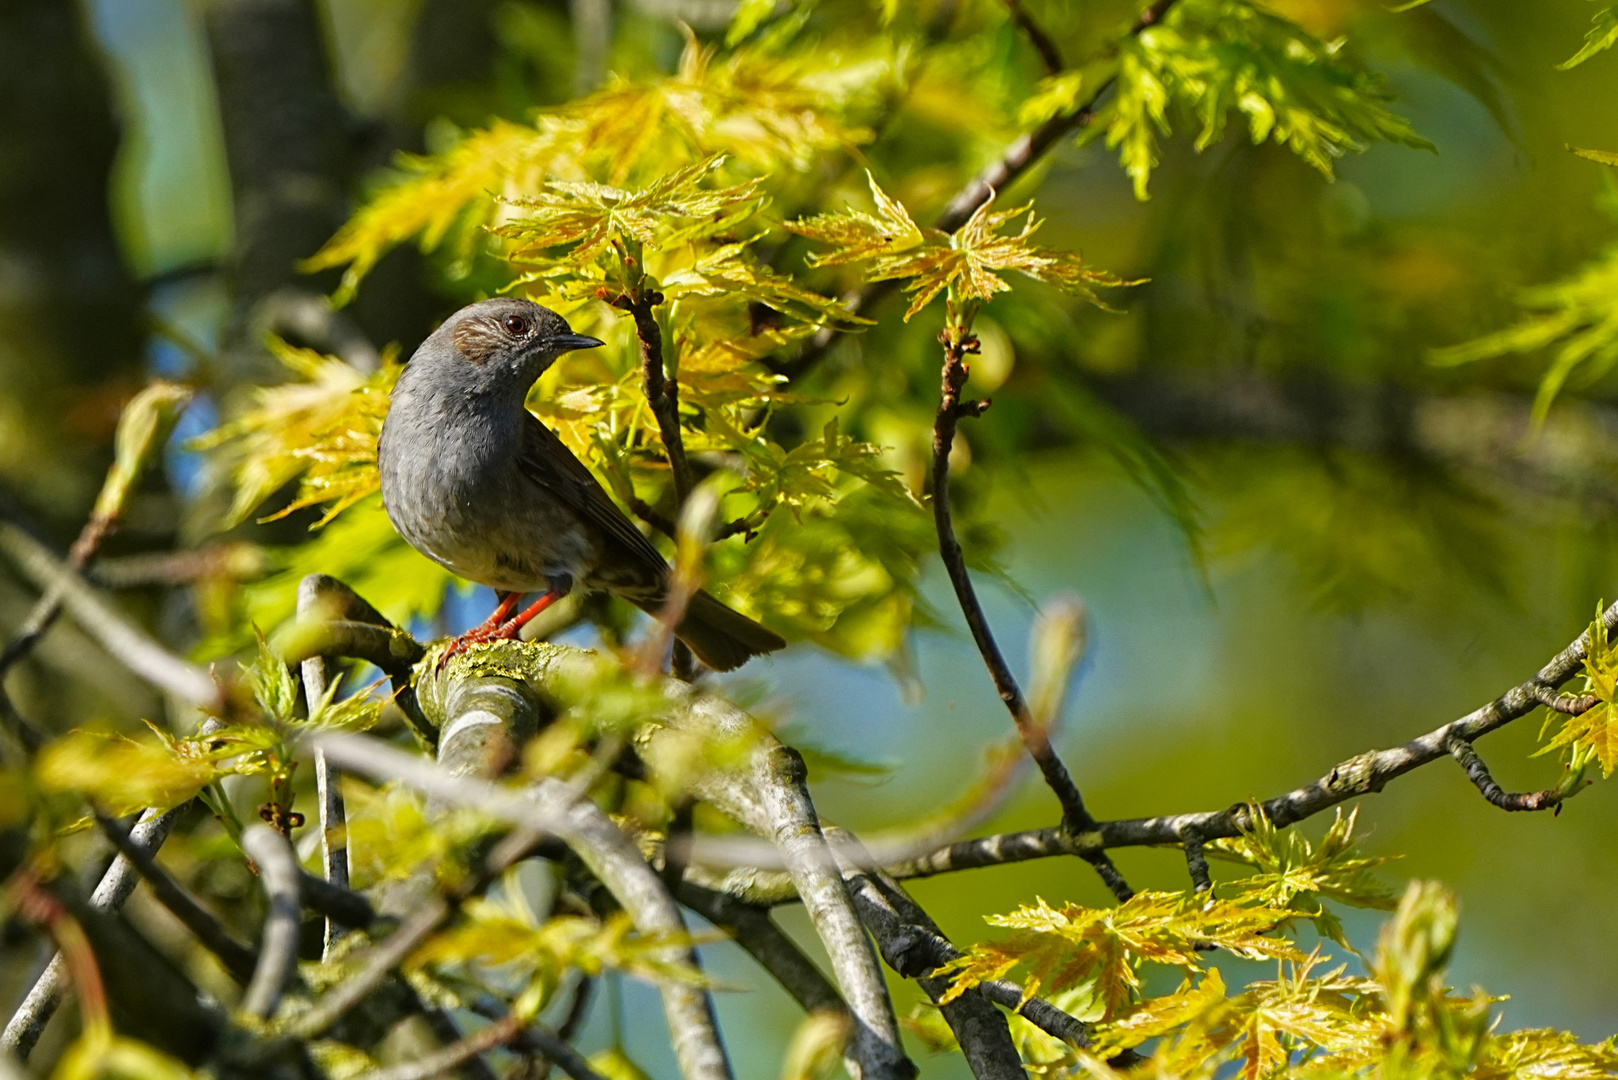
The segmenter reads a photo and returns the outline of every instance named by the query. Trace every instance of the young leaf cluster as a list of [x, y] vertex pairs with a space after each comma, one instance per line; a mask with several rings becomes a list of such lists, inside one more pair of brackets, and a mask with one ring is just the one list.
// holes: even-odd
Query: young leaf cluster
[[40, 791], [84, 800], [99, 812], [122, 816], [149, 808], [164, 810], [201, 796], [235, 836], [241, 829], [218, 782], [229, 776], [263, 777], [269, 789], [265, 802], [291, 814], [291, 784], [300, 742], [312, 733], [328, 731], [362, 731], [376, 725], [384, 702], [365, 690], [339, 698], [341, 679], [334, 679], [307, 715], [302, 714], [300, 686], [283, 661], [261, 640], [258, 656], [245, 672], [254, 701], [208, 731], [177, 737], [148, 722], [149, 737], [140, 739], [79, 728], [45, 746], [34, 767], [34, 778]]
[[390, 248], [413, 239], [426, 251], [452, 240], [461, 276], [469, 270], [485, 227], [501, 221], [504, 200], [537, 195], [551, 176], [580, 181], [595, 179], [614, 186], [675, 170], [723, 153], [757, 176], [780, 170], [803, 171], [819, 154], [852, 148], [872, 137], [855, 119], [891, 78], [894, 63], [875, 46], [859, 56], [814, 50], [788, 56], [762, 48], [742, 48], [721, 61], [713, 48], [689, 39], [676, 71], [640, 83], [617, 78], [592, 96], [537, 115], [531, 125], [497, 121], [485, 129], [468, 133], [439, 155], [401, 158], [397, 172], [305, 266], [311, 270], [346, 267], [338, 301], [350, 299], [365, 275]]
[[1392, 858], [1355, 855], [1357, 807], [1346, 816], [1339, 810], [1321, 841], [1311, 841], [1298, 829], [1279, 830], [1256, 803], [1248, 804], [1252, 828], [1239, 837], [1219, 840], [1208, 846], [1209, 853], [1233, 859], [1254, 868], [1255, 875], [1228, 883], [1227, 888], [1271, 906], [1292, 910], [1310, 919], [1322, 934], [1344, 947], [1348, 945], [1340, 922], [1323, 901], [1328, 900], [1360, 907], [1391, 909], [1396, 899], [1372, 871]]
[[300, 482], [296, 495], [288, 505], [263, 520], [274, 520], [311, 506], [324, 505], [327, 511], [314, 527], [323, 526], [343, 511], [378, 490], [377, 445], [392, 385], [402, 369], [395, 350], [388, 351], [376, 373], [366, 376], [344, 361], [271, 338], [269, 349], [299, 379], [255, 390], [256, 406], [193, 443], [196, 449], [221, 451], [231, 465], [235, 494], [224, 524], [228, 528], [240, 523], [261, 504], [296, 479]]
[[[810, 256], [813, 267], [865, 262], [867, 281], [900, 280], [913, 299], [905, 314], [906, 321], [946, 290], [955, 302], [982, 302], [1011, 288], [1000, 274], [1014, 270], [1099, 305], [1095, 288], [1126, 284], [1112, 275], [1088, 268], [1078, 254], [1041, 247], [1030, 240], [1040, 226], [1029, 204], [1006, 210], [994, 210], [994, 198], [987, 199], [953, 235], [918, 227], [901, 203], [887, 194], [867, 174], [876, 207], [874, 215], [851, 209], [786, 223], [793, 232], [831, 245], [831, 250]], [[1021, 229], [1008, 234], [1001, 231], [1022, 217]]]
[[[1180, 0], [1160, 22], [1120, 42], [1114, 68], [1115, 92], [1080, 139], [1104, 137], [1133, 181], [1137, 197], [1146, 199], [1151, 172], [1158, 162], [1158, 139], [1184, 127], [1197, 127], [1196, 148], [1205, 149], [1222, 138], [1232, 113], [1243, 119], [1254, 144], [1273, 141], [1290, 149], [1329, 178], [1336, 159], [1376, 141], [1433, 149], [1388, 107], [1391, 97], [1379, 77], [1352, 61], [1339, 42], [1324, 42], [1254, 0]], [[1072, 75], [1059, 75], [1046, 84], [1025, 120], [1074, 108], [1080, 93]]]
[[[1593, 696], [1597, 704], [1577, 715], [1565, 717], [1559, 728], [1538, 754], [1562, 750], [1570, 776], [1563, 786], [1565, 791], [1575, 784], [1591, 763], [1599, 764], [1603, 777], [1610, 777], [1618, 767], [1618, 651], [1610, 640], [1605, 623], [1598, 616], [1589, 627], [1589, 644], [1583, 664], [1583, 693]], [[1547, 721], [1548, 726], [1560, 714], [1553, 714]]]
[[[1499, 1034], [1490, 996], [1480, 991], [1458, 996], [1446, 987], [1444, 974], [1455, 939], [1457, 916], [1454, 895], [1436, 883], [1412, 882], [1382, 933], [1366, 977], [1349, 975], [1345, 966], [1329, 968], [1319, 952], [1282, 957], [1275, 979], [1254, 981], [1232, 994], [1218, 968], [1185, 967], [1189, 976], [1174, 992], [1101, 1013], [1089, 1046], [1081, 1050], [1061, 1044], [1019, 1017], [1012, 1017], [1013, 1033], [1027, 1061], [1046, 1075], [1100, 1080], [1190, 1078], [1239, 1075], [1245, 1080], [1322, 1080], [1357, 1077], [1391, 1080], [1484, 1077], [1494, 1080], [1597, 1080], [1618, 1074], [1618, 1046], [1613, 1039], [1590, 1046], [1567, 1032], [1538, 1028]], [[922, 1015], [914, 1026], [936, 1046], [950, 1045], [934, 1013]], [[1125, 1073], [1107, 1061], [1151, 1042], [1147, 1061]], [[1072, 1009], [1073, 996], [1055, 999]]]

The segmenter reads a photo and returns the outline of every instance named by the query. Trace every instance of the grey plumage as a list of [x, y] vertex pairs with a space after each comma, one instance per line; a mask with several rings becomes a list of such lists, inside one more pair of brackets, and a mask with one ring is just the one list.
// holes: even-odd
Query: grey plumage
[[[600, 346], [600, 341], [574, 334], [560, 315], [525, 300], [502, 298], [475, 303], [456, 313], [419, 347], [397, 382], [381, 435], [379, 457], [383, 501], [392, 524], [413, 547], [460, 576], [504, 593], [568, 592], [575, 584], [616, 593], [655, 613], [667, 595], [669, 570], [664, 559], [553, 432], [525, 410], [524, 401], [533, 382], [566, 350]], [[677, 633], [709, 667], [726, 671], [754, 655], [784, 647], [783, 639], [703, 592], [694, 598]]]

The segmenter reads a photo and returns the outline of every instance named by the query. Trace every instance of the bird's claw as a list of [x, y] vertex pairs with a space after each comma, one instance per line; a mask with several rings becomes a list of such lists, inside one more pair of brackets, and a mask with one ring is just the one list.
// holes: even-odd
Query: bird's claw
[[517, 638], [517, 629], [513, 624], [514, 620], [509, 620], [495, 627], [477, 627], [451, 640], [439, 657], [436, 666], [436, 672], [442, 673], [449, 661], [455, 656], [465, 652], [473, 645], [491, 641]]

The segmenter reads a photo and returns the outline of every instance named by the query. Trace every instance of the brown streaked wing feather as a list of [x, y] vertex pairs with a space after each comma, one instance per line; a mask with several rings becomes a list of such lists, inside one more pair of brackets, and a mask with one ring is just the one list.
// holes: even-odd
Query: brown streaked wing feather
[[667, 574], [667, 562], [652, 543], [639, 531], [590, 472], [548, 427], [530, 414], [525, 425], [519, 467], [526, 477], [578, 512], [590, 524], [598, 528], [605, 539], [660, 576]]

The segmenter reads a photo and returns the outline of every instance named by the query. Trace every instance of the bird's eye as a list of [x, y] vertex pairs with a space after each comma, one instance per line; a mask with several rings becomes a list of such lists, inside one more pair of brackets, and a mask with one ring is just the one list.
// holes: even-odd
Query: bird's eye
[[506, 330], [511, 334], [515, 336], [519, 336], [525, 333], [528, 328], [528, 321], [519, 315], [510, 315], [503, 320], [503, 324]]

